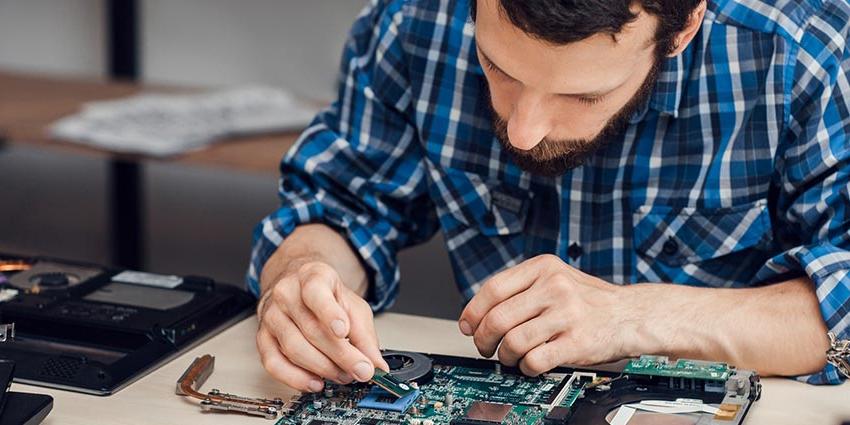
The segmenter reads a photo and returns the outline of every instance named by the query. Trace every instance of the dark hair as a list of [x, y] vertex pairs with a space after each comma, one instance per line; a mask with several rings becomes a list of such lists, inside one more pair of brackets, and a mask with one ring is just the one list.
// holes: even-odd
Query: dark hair
[[[582, 40], [599, 33], [614, 35], [620, 32], [624, 26], [638, 17], [630, 9], [631, 5], [637, 3], [648, 13], [658, 17], [659, 24], [656, 33], [656, 42], [660, 54], [665, 54], [674, 49], [673, 42], [675, 35], [684, 29], [692, 12], [705, 0], [499, 0], [501, 11], [512, 24], [531, 36], [551, 43], [560, 45]], [[469, 0], [472, 20], [476, 18], [477, 0]]]

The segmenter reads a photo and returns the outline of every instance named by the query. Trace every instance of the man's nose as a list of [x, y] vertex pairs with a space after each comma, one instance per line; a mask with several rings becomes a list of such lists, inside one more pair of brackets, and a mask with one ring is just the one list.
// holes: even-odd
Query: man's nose
[[519, 98], [508, 121], [507, 127], [508, 137], [511, 144], [518, 149], [529, 150], [533, 148], [537, 145], [547, 136], [550, 131], [550, 127], [548, 118], [545, 113], [545, 96], [540, 95], [532, 92], [525, 92]]

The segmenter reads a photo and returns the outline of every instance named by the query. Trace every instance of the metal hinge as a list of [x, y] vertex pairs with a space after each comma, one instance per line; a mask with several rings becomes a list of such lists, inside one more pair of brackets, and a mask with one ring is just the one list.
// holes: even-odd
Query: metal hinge
[[10, 324], [0, 324], [0, 343], [13, 340], [15, 337], [15, 327], [14, 322]]

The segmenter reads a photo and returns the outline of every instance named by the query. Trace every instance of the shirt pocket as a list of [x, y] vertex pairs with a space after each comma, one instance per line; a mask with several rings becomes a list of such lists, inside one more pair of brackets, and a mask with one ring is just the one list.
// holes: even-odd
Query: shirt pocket
[[636, 281], [645, 281], [689, 284], [720, 287], [746, 286], [753, 283], [752, 279], [771, 255], [772, 229], [766, 200], [760, 200], [752, 203], [717, 209], [675, 208], [663, 206], [641, 206], [634, 214], [634, 225], [633, 241], [636, 254]]
[[453, 169], [443, 169], [438, 172], [440, 177], [435, 183], [441, 193], [438, 208], [442, 210], [441, 215], [451, 223], [445, 223], [447, 230], [454, 228], [459, 231], [471, 228], [485, 236], [492, 237], [513, 235], [523, 231], [529, 207], [530, 192], [493, 179], [487, 179], [477, 174]]

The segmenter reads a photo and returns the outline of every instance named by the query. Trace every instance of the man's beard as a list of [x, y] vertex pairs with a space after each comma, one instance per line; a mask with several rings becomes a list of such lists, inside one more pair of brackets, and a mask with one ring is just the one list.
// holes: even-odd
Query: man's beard
[[517, 165], [522, 169], [531, 173], [551, 177], [563, 175], [568, 171], [582, 165], [595, 153], [609, 142], [614, 137], [622, 134], [628, 127], [630, 120], [637, 111], [643, 107], [653, 93], [655, 85], [659, 77], [664, 56], [656, 57], [655, 62], [640, 88], [636, 93], [606, 124], [597, 136], [592, 139], [554, 140], [546, 138], [529, 150], [523, 150], [515, 147], [509, 141], [506, 121], [497, 114], [492, 105], [489, 89], [485, 84], [487, 103], [490, 107], [495, 136]]

